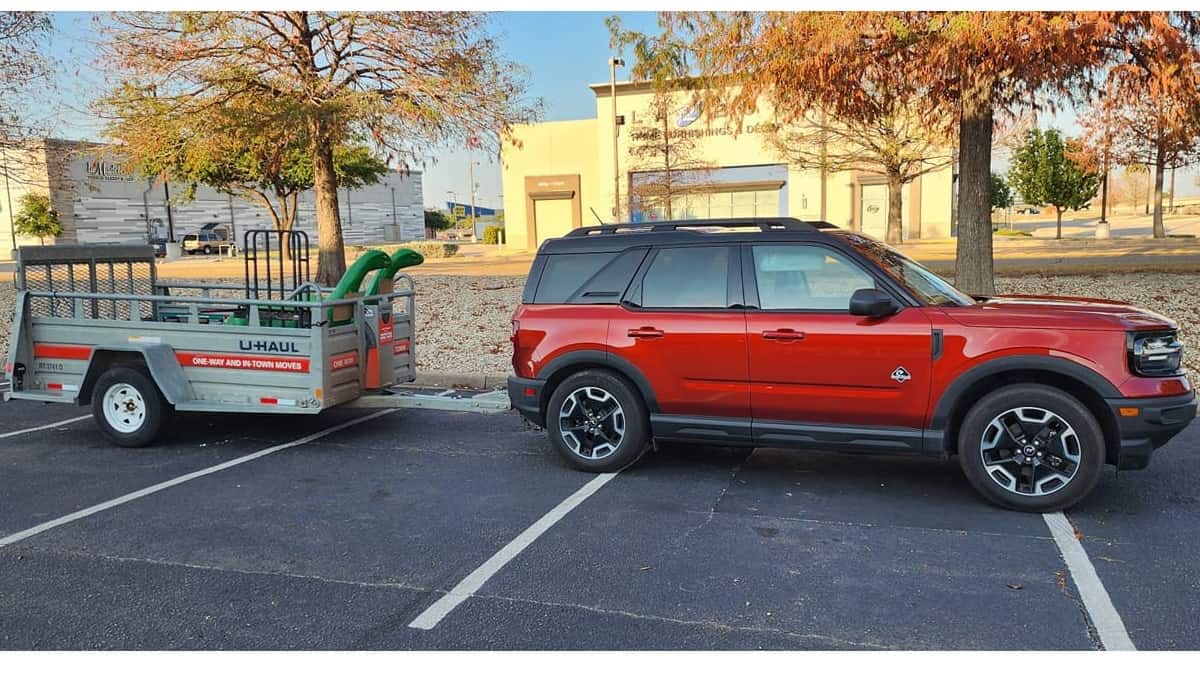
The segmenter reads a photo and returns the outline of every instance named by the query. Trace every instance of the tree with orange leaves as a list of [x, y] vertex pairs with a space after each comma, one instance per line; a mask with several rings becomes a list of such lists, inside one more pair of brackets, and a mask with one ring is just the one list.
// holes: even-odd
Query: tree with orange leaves
[[1088, 144], [1101, 154], [1107, 153], [1112, 164], [1153, 166], [1153, 235], [1158, 239], [1166, 236], [1163, 220], [1163, 190], [1166, 171], [1187, 165], [1200, 156], [1200, 52], [1196, 43], [1200, 36], [1200, 14], [1191, 12], [1111, 13], [1105, 17], [1112, 31], [1103, 43], [1112, 55], [1112, 65], [1105, 78], [1104, 95], [1086, 112], [1081, 121]]
[[683, 12], [661, 14], [662, 35], [639, 36], [614, 30], [614, 43], [634, 45], [640, 60], [635, 74], [655, 80], [680, 73], [713, 102], [705, 107], [739, 120], [756, 110], [761, 98], [769, 102], [782, 123], [799, 118], [814, 108], [837, 118], [875, 122], [880, 111], [871, 105], [878, 84], [900, 85], [893, 95], [929, 121], [946, 120], [957, 129], [959, 141], [958, 230], [956, 281], [964, 290], [982, 295], [994, 292], [990, 198], [992, 131], [997, 115], [1034, 106], [1040, 92], [1069, 93], [1086, 89], [1095, 68], [1104, 60], [1111, 26], [1093, 13], [1005, 12], [732, 12]]

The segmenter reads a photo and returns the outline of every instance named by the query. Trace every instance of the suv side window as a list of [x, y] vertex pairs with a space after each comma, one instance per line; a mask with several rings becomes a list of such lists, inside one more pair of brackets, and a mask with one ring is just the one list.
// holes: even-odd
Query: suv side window
[[876, 287], [875, 279], [835, 250], [813, 245], [757, 245], [752, 247], [755, 278], [758, 292], [760, 309], [773, 310], [848, 311], [850, 298], [856, 290]]
[[731, 304], [728, 296], [731, 262], [734, 249], [723, 246], [660, 248], [643, 277], [641, 284], [642, 297], [640, 305], [647, 308], [727, 308]]

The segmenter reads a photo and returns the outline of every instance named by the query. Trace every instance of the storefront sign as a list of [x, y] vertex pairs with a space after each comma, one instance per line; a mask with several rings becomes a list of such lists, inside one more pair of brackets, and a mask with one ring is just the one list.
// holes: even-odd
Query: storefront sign
[[87, 177], [95, 180], [129, 182], [134, 180], [132, 170], [126, 162], [101, 159], [89, 159], [84, 162]]

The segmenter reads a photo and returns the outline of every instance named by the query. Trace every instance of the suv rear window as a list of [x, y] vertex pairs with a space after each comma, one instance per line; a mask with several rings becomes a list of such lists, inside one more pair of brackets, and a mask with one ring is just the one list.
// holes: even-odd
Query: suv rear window
[[647, 308], [726, 308], [730, 305], [728, 296], [731, 252], [731, 247], [708, 247], [663, 248], [659, 250], [642, 279], [641, 288], [642, 294], [640, 305]]
[[618, 253], [612, 252], [558, 255], [548, 256], [541, 274], [533, 301], [537, 304], [617, 304], [646, 254], [646, 249], [634, 249]]

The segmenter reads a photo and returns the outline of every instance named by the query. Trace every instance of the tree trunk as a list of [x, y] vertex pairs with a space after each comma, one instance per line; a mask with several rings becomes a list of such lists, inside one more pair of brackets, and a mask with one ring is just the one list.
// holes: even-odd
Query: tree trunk
[[[990, 99], [985, 93], [967, 91], [963, 97], [959, 131], [959, 186], [957, 204], [959, 221], [956, 251], [955, 280], [957, 286], [967, 293], [977, 295], [992, 295], [995, 291], [993, 272], [993, 244], [990, 211], [990, 167], [993, 123], [993, 112]], [[989, 92], [991, 87], [978, 87]]]
[[1153, 230], [1153, 238], [1166, 238], [1163, 220], [1163, 194], [1165, 163], [1165, 149], [1160, 140], [1156, 149], [1155, 158], [1154, 189]]
[[885, 239], [888, 244], [900, 244], [903, 240], [902, 199], [902, 191], [903, 185], [899, 175], [893, 172], [888, 172], [889, 197], [888, 204], [888, 219]]
[[1062, 217], [1063, 209], [1056, 206], [1056, 239], [1062, 239]]
[[346, 267], [344, 247], [338, 204], [336, 177], [334, 170], [332, 144], [322, 121], [318, 120], [311, 124], [312, 139], [311, 143], [318, 238], [318, 262], [316, 282], [325, 287], [335, 287], [345, 273]]

